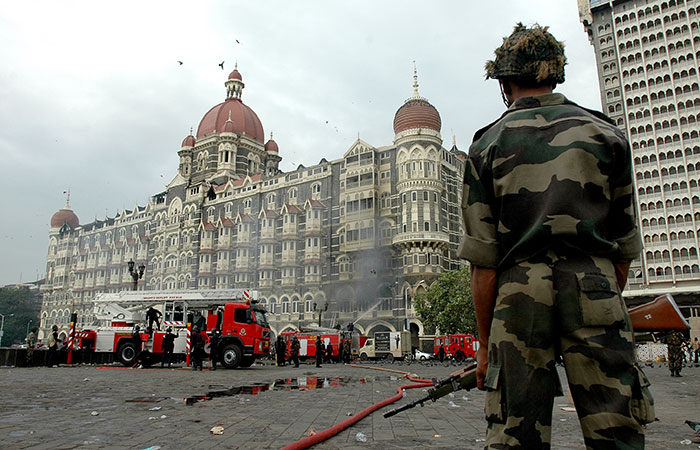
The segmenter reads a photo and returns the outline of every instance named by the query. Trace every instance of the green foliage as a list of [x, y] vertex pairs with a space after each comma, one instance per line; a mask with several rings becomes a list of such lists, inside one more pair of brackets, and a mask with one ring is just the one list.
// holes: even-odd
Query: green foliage
[[417, 295], [415, 299], [415, 307], [416, 311], [423, 321], [426, 327], [438, 329], [442, 334], [463, 333], [469, 333], [476, 334], [476, 319], [470, 287], [470, 279], [469, 268], [465, 267], [457, 271], [445, 272], [440, 277], [424, 294]]
[[2, 337], [1, 343], [3, 347], [8, 347], [14, 344], [25, 344], [26, 332], [30, 320], [32, 321], [30, 328], [39, 327], [39, 317], [41, 305], [39, 294], [26, 288], [0, 288], [0, 313], [5, 316], [3, 329], [4, 333]]

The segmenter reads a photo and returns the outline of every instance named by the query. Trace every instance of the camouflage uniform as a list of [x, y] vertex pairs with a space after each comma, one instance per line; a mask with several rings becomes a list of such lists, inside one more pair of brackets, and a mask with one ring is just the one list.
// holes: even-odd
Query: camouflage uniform
[[588, 448], [644, 448], [642, 424], [653, 420], [653, 403], [647, 389], [648, 381], [635, 363], [633, 332], [617, 283], [614, 263], [629, 261], [638, 255], [641, 246], [634, 216], [630, 150], [623, 134], [601, 114], [581, 108], [558, 93], [517, 99], [499, 120], [477, 132], [466, 163], [462, 204], [465, 232], [459, 255], [478, 266], [497, 270], [497, 295], [489, 340], [486, 409], [488, 428], [486, 448], [549, 448], [553, 397], [562, 394], [554, 360], [563, 358], [570, 387]]
[[683, 338], [680, 332], [675, 332], [666, 338], [668, 357], [668, 366], [672, 376], [679, 377], [682, 368], [683, 352], [682, 350]]

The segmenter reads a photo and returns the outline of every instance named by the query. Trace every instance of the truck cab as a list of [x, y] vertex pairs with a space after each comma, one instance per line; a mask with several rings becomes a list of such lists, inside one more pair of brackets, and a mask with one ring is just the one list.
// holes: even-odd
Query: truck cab
[[269, 324], [265, 315], [266, 310], [256, 303], [235, 302], [237, 303], [227, 303], [217, 309], [216, 313], [207, 317], [207, 331], [211, 331], [216, 326], [221, 332], [219, 347], [219, 359], [226, 368], [247, 367], [253, 364], [256, 358], [269, 354], [271, 333]]

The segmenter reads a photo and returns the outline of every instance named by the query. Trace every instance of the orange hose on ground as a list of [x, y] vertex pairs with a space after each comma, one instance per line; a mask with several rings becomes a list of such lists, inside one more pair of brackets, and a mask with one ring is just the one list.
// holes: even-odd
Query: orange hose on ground
[[391, 397], [374, 404], [343, 421], [327, 429], [302, 439], [286, 446], [281, 450], [298, 450], [305, 449], [330, 438], [353, 425], [376, 410], [393, 403], [403, 398], [403, 391], [407, 389], [427, 387], [432, 387], [433, 383], [429, 380], [414, 378], [410, 373], [391, 369], [365, 367], [356, 365], [347, 365], [351, 367], [358, 367], [404, 374], [409, 380], [420, 384], [404, 385], [397, 388], [397, 394]]

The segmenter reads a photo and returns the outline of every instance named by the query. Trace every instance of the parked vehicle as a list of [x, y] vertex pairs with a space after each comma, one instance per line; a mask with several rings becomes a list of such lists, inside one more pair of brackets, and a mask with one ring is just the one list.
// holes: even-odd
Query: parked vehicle
[[[112, 353], [126, 366], [134, 365], [138, 354], [138, 346], [149, 351], [158, 359], [162, 353], [161, 346], [166, 327], [171, 327], [176, 335], [173, 354], [182, 357], [188, 352], [193, 319], [199, 321], [200, 329], [204, 341], [208, 342], [208, 333], [216, 327], [221, 333], [218, 358], [225, 368], [248, 367], [257, 359], [269, 355], [271, 331], [265, 315], [266, 311], [257, 301], [257, 292], [245, 289], [225, 290], [151, 291], [132, 291], [98, 294], [95, 299], [95, 313], [98, 325], [75, 332], [77, 347], [87, 351]], [[152, 330], [150, 334], [145, 326], [145, 311], [150, 307], [163, 312], [162, 330]], [[134, 325], [141, 325], [140, 343], [135, 341], [133, 333]]]
[[449, 334], [451, 335], [436, 336], [434, 339], [434, 356], [437, 357], [441, 346], [444, 346], [445, 357], [457, 360], [458, 361], [462, 361], [468, 358], [475, 358], [479, 345], [478, 339], [474, 336], [470, 334]]
[[421, 351], [421, 350], [416, 349], [414, 353], [414, 358], [417, 360], [422, 361], [426, 361], [432, 359], [433, 359], [433, 354]]
[[374, 337], [366, 340], [365, 344], [359, 350], [359, 355], [361, 360], [376, 359], [386, 359], [390, 360], [411, 358], [412, 353], [410, 332], [406, 331], [398, 332], [378, 332], [374, 333]]

